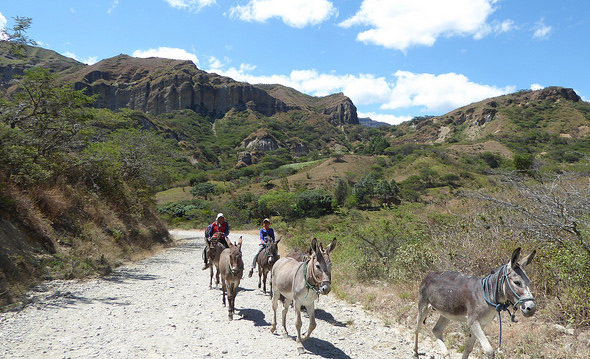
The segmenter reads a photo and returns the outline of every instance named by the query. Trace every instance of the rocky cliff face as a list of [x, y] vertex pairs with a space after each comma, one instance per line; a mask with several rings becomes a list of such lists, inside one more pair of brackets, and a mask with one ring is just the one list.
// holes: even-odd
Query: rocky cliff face
[[89, 95], [98, 95], [97, 106], [113, 109], [124, 107], [156, 115], [184, 109], [191, 109], [198, 113], [215, 118], [220, 118], [231, 109], [240, 110], [250, 109], [269, 116], [277, 112], [287, 110], [287, 106], [281, 101], [272, 97], [268, 93], [249, 84], [237, 82], [229, 78], [207, 73], [198, 69], [192, 62], [187, 61], [153, 58], [143, 59], [120, 55], [87, 67], [65, 79], [73, 82], [76, 89], [86, 88]]

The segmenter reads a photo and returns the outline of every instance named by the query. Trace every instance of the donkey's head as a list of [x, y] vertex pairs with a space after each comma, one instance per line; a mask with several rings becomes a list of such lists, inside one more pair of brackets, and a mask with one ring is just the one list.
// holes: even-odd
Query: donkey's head
[[323, 245], [314, 238], [311, 245], [312, 251], [312, 258], [310, 261], [310, 265], [312, 265], [312, 275], [317, 283], [318, 289], [321, 294], [328, 294], [331, 290], [331, 266], [330, 253], [335, 249], [337, 241], [335, 237], [330, 244], [324, 249]]
[[230, 242], [229, 251], [230, 249], [229, 258], [229, 267], [233, 275], [237, 275], [240, 270], [241, 272], [244, 268], [244, 264], [243, 264], [241, 248], [242, 244], [242, 238], [241, 236], [236, 244]]
[[515, 307], [519, 307], [525, 317], [530, 317], [535, 313], [536, 309], [535, 300], [529, 288], [530, 280], [524, 269], [532, 260], [536, 254], [535, 250], [527, 256], [519, 260], [521, 248], [517, 248], [512, 254], [510, 261], [506, 267], [504, 290], [505, 295], [513, 302]]
[[268, 264], [273, 264], [279, 258], [278, 249], [278, 243], [279, 243], [281, 239], [280, 239], [276, 241], [276, 242], [272, 240], [267, 242], [266, 252], [268, 260]]

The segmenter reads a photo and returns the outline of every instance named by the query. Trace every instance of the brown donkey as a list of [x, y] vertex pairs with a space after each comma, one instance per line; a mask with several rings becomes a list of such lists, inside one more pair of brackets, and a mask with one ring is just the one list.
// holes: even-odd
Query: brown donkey
[[230, 247], [223, 250], [220, 256], [219, 263], [219, 270], [221, 275], [222, 287], [222, 300], [224, 307], [226, 304], [226, 294], [227, 292], [228, 304], [228, 316], [229, 320], [233, 320], [233, 317], [235, 305], [235, 298], [237, 294], [238, 288], [243, 275], [244, 265], [242, 258], [241, 245], [242, 247], [242, 237], [240, 237], [237, 244], [229, 243]]
[[226, 247], [216, 239], [212, 239], [208, 245], [207, 252], [208, 260], [212, 265], [209, 266], [210, 272], [210, 289], [212, 289], [212, 285], [214, 272], [214, 268], [215, 266], [215, 271], [216, 285], [219, 285], [220, 281], [219, 274], [220, 276], [219, 265], [220, 255]]
[[[282, 314], [282, 324], [284, 331], [284, 336], [287, 336], [286, 317], [288, 309], [293, 301], [296, 314], [296, 323], [298, 349], [300, 353], [304, 353], [302, 342], [308, 339], [316, 326], [314, 305], [320, 294], [328, 294], [331, 289], [331, 261], [329, 256], [336, 246], [336, 239], [334, 238], [330, 245], [324, 249], [322, 245], [317, 243], [315, 237], [312, 242], [312, 254], [310, 259], [304, 262], [299, 262], [293, 258], [287, 257], [279, 259], [272, 268], [271, 283], [271, 288], [273, 315], [273, 323], [270, 331], [275, 333], [277, 321], [276, 314], [279, 299], [284, 298]], [[306, 306], [309, 316], [309, 326], [305, 337], [301, 337], [302, 322], [301, 317], [301, 306]]]
[[[475, 340], [479, 341], [488, 358], [494, 358], [495, 352], [484, 333], [483, 328], [491, 322], [496, 315], [500, 316], [500, 312], [512, 306], [516, 311], [519, 307], [525, 317], [531, 317], [536, 311], [535, 300], [529, 288], [530, 281], [524, 269], [534, 258], [535, 250], [528, 256], [518, 261], [521, 249], [517, 248], [512, 254], [510, 261], [506, 264], [499, 267], [489, 275], [483, 278], [472, 277], [455, 272], [429, 273], [422, 281], [419, 292], [419, 305], [415, 335], [414, 357], [419, 358], [418, 347], [418, 336], [422, 325], [431, 308], [441, 315], [433, 329], [433, 331], [444, 357], [449, 359], [449, 353], [444, 343], [442, 333], [447, 324], [452, 320], [466, 322], [472, 333], [466, 342], [462, 358], [467, 359], [473, 349]], [[501, 320], [500, 322], [500, 341], [501, 339]]]
[[278, 248], [278, 244], [281, 239], [274, 241], [269, 241], [264, 249], [258, 255], [256, 260], [257, 264], [258, 273], [259, 277], [258, 288], [261, 288], [261, 283], [263, 286], [263, 291], [266, 295], [266, 286], [267, 276], [270, 271], [275, 263], [279, 258]]

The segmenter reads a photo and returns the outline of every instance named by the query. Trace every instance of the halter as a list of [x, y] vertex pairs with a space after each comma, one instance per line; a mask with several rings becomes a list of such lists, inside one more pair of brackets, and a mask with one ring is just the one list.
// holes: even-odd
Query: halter
[[237, 268], [239, 269], [233, 270], [230, 263], [228, 263], [228, 268], [231, 274], [235, 276], [239, 271], [244, 269], [243, 266], [239, 267]]
[[[527, 301], [534, 301], [534, 297], [522, 298], [513, 290], [508, 277], [507, 265], [503, 265], [499, 271], [488, 275], [480, 280], [481, 287], [484, 299], [488, 304], [494, 307], [498, 313], [498, 319], [500, 328], [498, 349], [501, 347], [502, 339], [502, 332], [501, 311], [507, 311], [510, 315], [512, 322], [516, 322], [515, 318], [515, 314], [511, 313], [509, 309], [511, 304], [516, 312], [518, 304]], [[508, 298], [504, 303], [498, 303], [498, 290], [500, 287], [504, 295], [504, 285], [505, 281], [513, 294], [517, 299], [517, 301], [514, 305]], [[491, 298], [490, 291], [493, 290], [493, 298]], [[492, 282], [495, 276], [495, 283]]]
[[[319, 289], [316, 289], [316, 287], [310, 284], [307, 279], [307, 268], [308, 264], [311, 260], [312, 259], [308, 259], [304, 262], [303, 267], [303, 274], [306, 288], [311, 289], [318, 295], [319, 298], [320, 294]], [[319, 285], [320, 283], [315, 277], [312, 269], [312, 276], [314, 281]], [[306, 298], [309, 293], [309, 289], [308, 291], [305, 297]]]

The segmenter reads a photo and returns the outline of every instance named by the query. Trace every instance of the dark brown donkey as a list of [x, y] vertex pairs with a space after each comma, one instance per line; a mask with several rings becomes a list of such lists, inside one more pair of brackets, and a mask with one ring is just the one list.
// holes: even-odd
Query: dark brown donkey
[[214, 238], [209, 241], [207, 250], [207, 254], [209, 262], [213, 264], [209, 266], [210, 272], [210, 290], [212, 286], [214, 271], [215, 266], [215, 271], [216, 285], [219, 285], [220, 281], [219, 274], [220, 276], [219, 268], [219, 264], [220, 256], [222, 252], [226, 247], [215, 238]]
[[237, 244], [229, 243], [230, 247], [223, 250], [220, 256], [219, 263], [219, 270], [221, 275], [222, 287], [222, 300], [224, 307], [226, 304], [226, 294], [227, 292], [228, 304], [228, 316], [229, 320], [233, 320], [233, 317], [235, 305], [235, 298], [237, 294], [238, 288], [243, 275], [244, 265], [242, 258], [241, 245], [242, 247], [242, 237], [240, 237]]
[[[298, 349], [300, 353], [305, 352], [302, 342], [308, 339], [316, 326], [314, 305], [320, 294], [328, 294], [331, 289], [331, 261], [329, 256], [336, 246], [336, 239], [334, 238], [330, 245], [324, 249], [322, 245], [317, 243], [315, 237], [312, 242], [312, 254], [310, 259], [303, 262], [299, 262], [293, 258], [287, 257], [279, 259], [272, 268], [271, 288], [273, 315], [273, 323], [270, 331], [275, 332], [277, 323], [276, 314], [279, 299], [284, 298], [282, 314], [282, 324], [284, 331], [284, 336], [287, 336], [286, 321], [286, 315], [290, 305], [294, 300], [294, 307], [296, 314], [296, 323]], [[309, 316], [309, 326], [304, 338], [301, 337], [302, 322], [301, 317], [301, 306], [306, 306]]]
[[[512, 254], [510, 261], [506, 264], [499, 267], [489, 275], [483, 278], [472, 277], [455, 272], [430, 273], [422, 281], [419, 292], [419, 304], [415, 337], [414, 357], [419, 358], [418, 347], [418, 336], [422, 325], [431, 309], [435, 309], [441, 316], [432, 330], [444, 357], [449, 359], [449, 353], [444, 343], [442, 333], [447, 324], [452, 320], [466, 322], [472, 332], [466, 342], [462, 358], [467, 359], [472, 350], [477, 338], [488, 358], [494, 358], [495, 352], [484, 333], [483, 328], [491, 322], [496, 315], [500, 318], [501, 310], [507, 310], [510, 305], [516, 310], [520, 308], [525, 317], [531, 317], [536, 311], [535, 300], [529, 288], [530, 281], [524, 270], [534, 257], [535, 250], [528, 256], [518, 261], [521, 249], [517, 248]], [[501, 320], [500, 322], [500, 339], [501, 337]]]
[[281, 239], [274, 241], [269, 241], [263, 250], [258, 254], [257, 259], [257, 266], [259, 278], [258, 288], [261, 288], [261, 283], [263, 286], [263, 291], [266, 295], [266, 286], [267, 276], [270, 271], [275, 263], [279, 259], [278, 248], [278, 244]]

